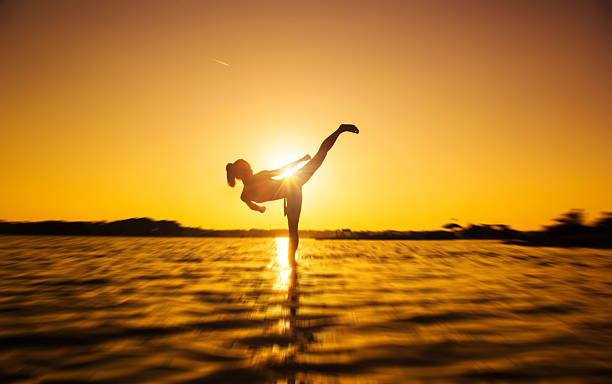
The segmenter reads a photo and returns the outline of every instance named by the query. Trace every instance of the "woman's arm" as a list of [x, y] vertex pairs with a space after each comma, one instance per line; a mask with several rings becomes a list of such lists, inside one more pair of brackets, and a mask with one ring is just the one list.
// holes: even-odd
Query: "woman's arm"
[[293, 167], [301, 163], [302, 162], [307, 161], [311, 159], [311, 156], [307, 154], [307, 155], [298, 160], [285, 165], [282, 167], [278, 169], [274, 170], [265, 170], [258, 173], [258, 175], [263, 175], [271, 177], [277, 176], [283, 174], [287, 169], [288, 168]]
[[260, 206], [249, 200], [241, 196], [241, 200], [247, 204], [249, 208], [255, 211], [257, 211], [261, 213], [264, 213], [266, 209], [266, 207], [262, 206]]
[[266, 208], [265, 206], [260, 206], [256, 204], [251, 201], [246, 201], [244, 202], [248, 205], [250, 209], [263, 213], [265, 212]]

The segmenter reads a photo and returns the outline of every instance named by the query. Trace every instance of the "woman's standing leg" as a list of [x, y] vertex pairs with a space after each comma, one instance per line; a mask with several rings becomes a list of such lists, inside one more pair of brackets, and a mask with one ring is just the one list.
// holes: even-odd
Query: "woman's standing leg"
[[287, 198], [287, 215], [289, 234], [288, 261], [291, 266], [295, 266], [296, 262], [295, 259], [295, 255], [299, 242], [298, 227], [302, 203], [302, 193], [301, 186], [297, 185], [293, 185], [290, 189]]

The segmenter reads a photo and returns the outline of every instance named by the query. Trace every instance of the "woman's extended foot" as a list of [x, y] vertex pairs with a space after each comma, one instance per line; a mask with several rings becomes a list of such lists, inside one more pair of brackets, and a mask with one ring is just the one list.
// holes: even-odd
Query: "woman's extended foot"
[[342, 132], [349, 131], [347, 132], [352, 132], [358, 134], [359, 132], [358, 128], [355, 125], [351, 124], [342, 124], [339, 126], [339, 130]]

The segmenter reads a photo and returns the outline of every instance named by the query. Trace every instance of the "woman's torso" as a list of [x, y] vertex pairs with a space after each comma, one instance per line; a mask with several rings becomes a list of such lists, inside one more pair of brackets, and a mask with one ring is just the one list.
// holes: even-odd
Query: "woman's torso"
[[284, 198], [286, 195], [286, 186], [283, 179], [279, 180], [275, 180], [270, 177], [255, 174], [245, 183], [241, 197], [245, 200], [257, 202], [262, 202], [276, 200]]

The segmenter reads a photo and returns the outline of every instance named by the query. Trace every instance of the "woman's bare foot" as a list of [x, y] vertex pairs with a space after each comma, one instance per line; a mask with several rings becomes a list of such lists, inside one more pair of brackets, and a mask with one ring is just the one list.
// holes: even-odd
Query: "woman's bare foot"
[[358, 134], [359, 132], [358, 128], [355, 125], [351, 124], [342, 124], [339, 126], [339, 130], [341, 130], [341, 132], [347, 132], [345, 131], [352, 132]]

